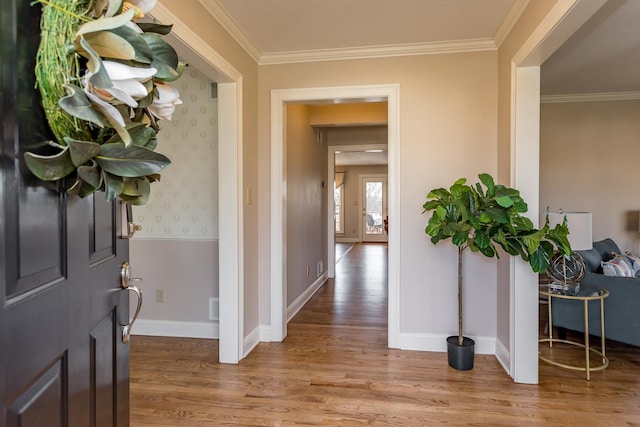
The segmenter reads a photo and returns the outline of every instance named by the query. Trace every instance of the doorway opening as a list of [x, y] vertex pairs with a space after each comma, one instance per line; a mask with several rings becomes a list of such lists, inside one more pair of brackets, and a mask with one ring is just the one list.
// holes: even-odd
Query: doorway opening
[[[158, 3], [153, 11], [153, 18], [160, 22], [173, 22], [173, 30], [166, 38], [184, 61], [198, 69], [213, 82], [217, 82], [218, 118], [218, 144], [217, 157], [219, 182], [224, 182], [224, 186], [218, 186], [218, 251], [217, 258], [219, 282], [228, 284], [218, 290], [219, 303], [218, 321], [219, 349], [219, 363], [236, 363], [244, 357], [243, 338], [243, 300], [244, 290], [243, 279], [244, 265], [241, 226], [243, 222], [242, 199], [242, 88], [242, 74], [196, 34], [164, 5]], [[210, 318], [208, 301], [198, 310]], [[189, 286], [188, 280], [180, 280], [180, 286]], [[156, 295], [156, 299], [162, 299], [162, 295]], [[213, 279], [209, 286], [214, 287]]]
[[[288, 312], [287, 295], [287, 242], [286, 201], [287, 178], [286, 173], [286, 134], [285, 129], [287, 105], [294, 104], [324, 103], [387, 102], [388, 144], [389, 160], [388, 184], [389, 216], [398, 218], [399, 134], [399, 105], [398, 101], [399, 85], [366, 86], [277, 90], [272, 91], [271, 112], [272, 147], [271, 170], [272, 174], [271, 187], [271, 235], [280, 237], [271, 238], [271, 341], [282, 341], [287, 335]], [[399, 323], [398, 299], [399, 293], [399, 279], [398, 234], [389, 238], [388, 321], [388, 346], [394, 348], [398, 347]], [[327, 206], [327, 269], [330, 276], [335, 273], [335, 208], [332, 196]], [[333, 178], [335, 171], [335, 165], [332, 157], [328, 162], [329, 176]], [[365, 148], [360, 145], [359, 150]]]

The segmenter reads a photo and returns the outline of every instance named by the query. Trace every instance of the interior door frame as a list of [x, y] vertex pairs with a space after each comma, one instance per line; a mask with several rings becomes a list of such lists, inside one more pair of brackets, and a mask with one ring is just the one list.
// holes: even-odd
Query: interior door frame
[[[334, 220], [335, 202], [332, 191], [328, 193], [327, 207], [328, 208], [327, 215], [328, 221], [327, 228], [328, 232], [327, 239], [328, 245], [327, 262], [328, 278], [335, 278], [335, 245], [336, 241]], [[388, 144], [364, 144], [362, 145], [344, 145], [328, 146], [328, 173], [327, 175], [332, 182], [331, 177], [334, 177], [335, 171], [335, 154], [338, 152], [357, 152], [367, 150], [388, 150]], [[389, 198], [387, 193], [387, 205], [389, 210]], [[387, 174], [387, 186], [389, 185], [388, 172]]]
[[[364, 209], [366, 209], [365, 202], [364, 185], [367, 180], [380, 178], [380, 180], [384, 179], [383, 190], [383, 202], [382, 213], [383, 217], [386, 211], [388, 216], [388, 174], [359, 174], [359, 192], [358, 203], [359, 213], [364, 213]], [[365, 222], [363, 220], [363, 215], [359, 214], [359, 227], [361, 234], [361, 241], [365, 242]], [[388, 235], [384, 240], [370, 240], [366, 242], [386, 242], [388, 239]], [[382, 235], [385, 236], [384, 229]]]
[[[286, 103], [308, 103], [339, 100], [345, 102], [364, 102], [368, 100], [386, 100], [388, 104], [388, 191], [389, 215], [394, 219], [394, 232], [389, 237], [388, 294], [388, 347], [399, 348], [399, 335], [400, 317], [399, 306], [400, 284], [400, 259], [399, 255], [400, 241], [400, 171], [400, 125], [400, 84], [393, 84], [354, 86], [322, 87], [287, 89], [275, 89], [271, 91], [271, 220], [270, 261], [271, 274], [270, 341], [283, 341], [287, 334], [287, 288], [285, 272], [286, 268], [286, 229], [285, 214], [286, 210], [285, 137]], [[334, 228], [329, 226], [328, 235], [329, 242], [335, 242]], [[328, 249], [328, 259], [335, 259]], [[330, 269], [332, 263], [328, 261]]]
[[[510, 185], [519, 189], [529, 206], [528, 217], [537, 225], [539, 218], [539, 183], [540, 163], [539, 159], [540, 93], [540, 66], [579, 28], [604, 4], [607, 0], [564, 0], [557, 3], [511, 59], [510, 141]], [[523, 263], [511, 256], [509, 260], [509, 290], [510, 298], [509, 311], [510, 339], [508, 356], [497, 355], [498, 359], [516, 382], [538, 384], [538, 315], [537, 276]]]
[[219, 287], [219, 363], [237, 363], [247, 354], [244, 345], [244, 263], [243, 220], [243, 158], [242, 154], [243, 142], [243, 75], [214, 49], [194, 32], [165, 6], [158, 1], [153, 10], [152, 16], [159, 21], [173, 24], [172, 32], [167, 38], [183, 59], [187, 61], [208, 77], [218, 84], [218, 101], [219, 105], [218, 122], [218, 156], [219, 238], [219, 282], [226, 285]]

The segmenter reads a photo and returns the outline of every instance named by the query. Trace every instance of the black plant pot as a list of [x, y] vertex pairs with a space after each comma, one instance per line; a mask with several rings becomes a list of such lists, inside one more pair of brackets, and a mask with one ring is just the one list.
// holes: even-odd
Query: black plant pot
[[471, 339], [464, 336], [462, 345], [458, 345], [458, 336], [449, 336], [447, 339], [448, 361], [450, 366], [458, 370], [470, 370], [473, 368], [474, 358], [474, 350], [475, 342]]

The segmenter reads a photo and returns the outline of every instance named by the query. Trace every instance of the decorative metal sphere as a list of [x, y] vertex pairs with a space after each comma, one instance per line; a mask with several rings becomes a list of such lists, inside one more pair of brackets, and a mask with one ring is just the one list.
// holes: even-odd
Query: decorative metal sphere
[[585, 275], [585, 264], [583, 258], [577, 252], [571, 252], [570, 256], [565, 256], [558, 252], [556, 252], [550, 261], [550, 264], [547, 270], [547, 273], [554, 282], [565, 284], [572, 284], [579, 283]]

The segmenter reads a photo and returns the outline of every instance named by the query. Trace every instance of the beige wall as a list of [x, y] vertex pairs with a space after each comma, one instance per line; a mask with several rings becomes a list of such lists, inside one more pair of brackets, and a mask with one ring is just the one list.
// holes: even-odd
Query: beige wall
[[[170, 322], [183, 322], [185, 331], [189, 330], [191, 324], [199, 322], [210, 322], [217, 325], [217, 320], [209, 321], [209, 299], [218, 297], [218, 240], [195, 240], [173, 239], [154, 240], [150, 239], [131, 239], [130, 244], [130, 259], [133, 276], [143, 278], [142, 283], [136, 283], [143, 292], [144, 302], [137, 323], [153, 322], [160, 328], [157, 333], [162, 333]], [[158, 302], [156, 298], [157, 289], [162, 289], [165, 296], [165, 302]], [[130, 302], [135, 303], [133, 296]], [[133, 333], [137, 333], [135, 326]]]
[[[428, 191], [433, 188], [450, 184], [462, 176], [473, 177], [481, 172], [496, 173], [497, 77], [497, 52], [477, 53], [415, 56], [409, 57], [263, 66], [260, 70], [259, 101], [259, 162], [261, 194], [268, 198], [270, 173], [270, 91], [276, 89], [378, 84], [399, 84], [400, 88], [400, 218], [395, 220], [402, 224], [401, 244], [400, 311], [401, 335], [420, 334], [423, 338], [433, 334], [450, 334], [456, 331], [456, 277], [455, 250], [450, 244], [432, 246], [423, 232], [427, 219], [423, 214], [421, 206]], [[477, 257], [469, 256], [465, 268], [475, 283], [469, 285], [465, 300], [467, 304], [467, 333], [472, 336], [495, 337], [495, 268], [493, 262]], [[261, 204], [261, 219], [266, 226], [260, 233], [261, 241], [279, 237], [268, 235], [269, 204]], [[261, 300], [261, 321], [268, 325], [269, 299]], [[269, 293], [268, 268], [260, 272], [264, 295]], [[261, 259], [270, 259], [269, 246], [261, 244]]]
[[567, 211], [592, 211], [593, 239], [598, 240], [608, 237], [614, 239], [623, 250], [638, 251], [639, 237], [637, 232], [627, 230], [627, 213], [640, 210], [640, 201], [638, 195], [640, 147], [640, 100], [628, 101], [588, 102], [541, 104], [541, 153], [540, 176], [541, 208], [550, 207], [553, 211], [561, 208]]
[[[326, 146], [317, 141], [309, 120], [309, 107], [304, 105], [292, 105], [287, 107], [286, 148], [286, 171], [287, 191], [286, 196], [287, 262], [287, 306], [293, 302], [326, 271], [327, 261], [327, 195], [328, 190]], [[322, 272], [318, 272], [318, 262], [322, 262]]]
[[368, 103], [330, 104], [310, 105], [310, 123], [315, 126], [338, 125], [363, 125], [386, 124], [388, 116], [387, 102], [370, 102]]
[[362, 239], [362, 231], [360, 227], [362, 215], [360, 205], [360, 188], [361, 184], [360, 175], [365, 174], [387, 175], [388, 169], [387, 165], [373, 165], [369, 166], [337, 166], [336, 171], [345, 171], [344, 184], [344, 201], [343, 205], [344, 219], [344, 234], [339, 237], [352, 240], [355, 239]]
[[[243, 212], [244, 262], [247, 267], [244, 272], [244, 332], [246, 336], [258, 328], [259, 313], [258, 300], [258, 271], [256, 267], [259, 263], [258, 254], [258, 208], [261, 203], [269, 204], [269, 199], [260, 193], [258, 183], [258, 136], [257, 132], [258, 114], [258, 65], [238, 44], [198, 1], [189, 1], [187, 8], [185, 0], [159, 0], [165, 6], [183, 22], [188, 23], [191, 29], [236, 69], [242, 74], [241, 89], [242, 98], [243, 182], [243, 194], [247, 194], [247, 190], [252, 190], [254, 202], [250, 205], [244, 200]], [[224, 144], [225, 140], [218, 143]]]
[[331, 146], [342, 145], [382, 144], [386, 145], [388, 141], [388, 129], [386, 125], [381, 126], [344, 127], [326, 128], [327, 136], [327, 144]]

